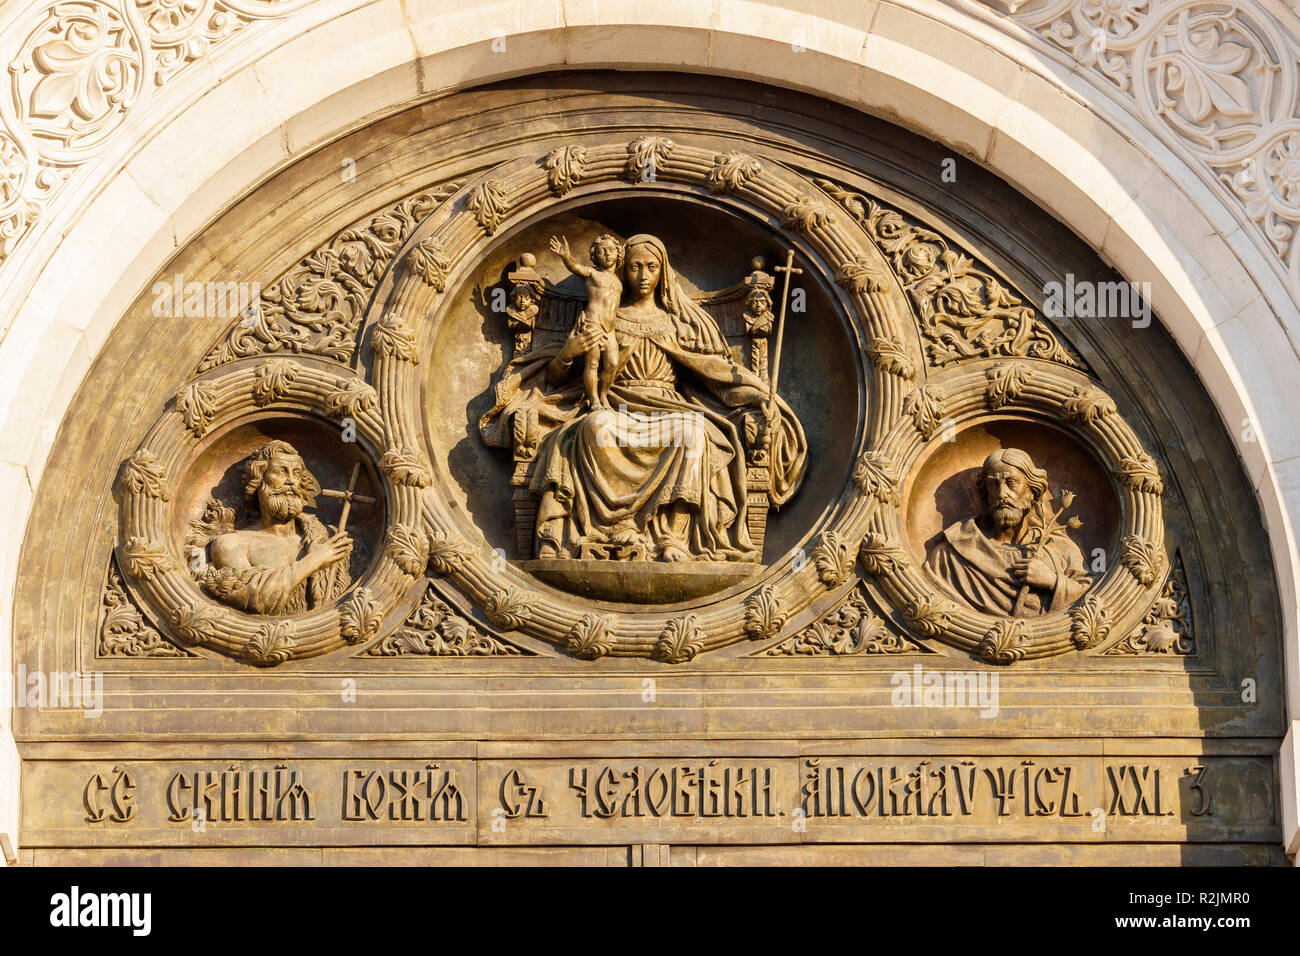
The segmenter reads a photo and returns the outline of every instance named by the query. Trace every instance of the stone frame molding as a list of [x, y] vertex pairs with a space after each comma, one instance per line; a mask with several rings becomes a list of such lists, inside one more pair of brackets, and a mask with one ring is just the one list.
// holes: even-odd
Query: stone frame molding
[[[1126, 462], [1152, 462], [1134, 432], [1115, 411], [1114, 403], [1084, 375], [1051, 363], [1020, 360], [1004, 368], [1005, 375], [1020, 378], [1020, 384], [1009, 394], [990, 365], [959, 366], [916, 387], [943, 394], [941, 414], [946, 427], [959, 431], [966, 424], [987, 418], [992, 407], [1002, 416], [1022, 415], [1056, 424], [1090, 449], [1121, 482], [1118, 560], [1109, 561], [1106, 573], [1072, 608], [1028, 619], [1006, 619], [966, 609], [951, 600], [912, 559], [902, 540], [904, 531], [896, 483], [872, 481], [886, 461], [906, 476], [937, 435], [922, 429], [911, 416], [901, 416], [862, 461], [855, 477], [874, 500], [869, 527], [863, 534], [858, 559], [882, 585], [914, 631], [1001, 664], [1116, 643], [1143, 618], [1163, 581], [1169, 560], [1163, 551], [1162, 485], [1153, 463], [1141, 476], [1127, 478]], [[1113, 640], [1075, 638], [1081, 626], [1113, 630]], [[1142, 476], [1155, 472], [1155, 482], [1144, 484]], [[1084, 619], [1085, 614], [1097, 615], [1096, 623]]]
[[[144, 598], [182, 645], [206, 647], [263, 666], [273, 666], [294, 658], [308, 658], [378, 636], [376, 615], [385, 616], [408, 589], [410, 576], [400, 566], [389, 546], [359, 584], [330, 606], [290, 618], [245, 614], [221, 604], [202, 592], [170, 545], [169, 490], [182, 481], [181, 466], [207, 438], [258, 415], [316, 415], [322, 420], [347, 418], [355, 424], [358, 447], [377, 465], [389, 451], [373, 390], [349, 370], [308, 358], [279, 356], [269, 360], [236, 362], [186, 384], [134, 454], [122, 464], [118, 485], [122, 508], [121, 537], [116, 556], [127, 570], [127, 587]], [[414, 489], [401, 485], [379, 467], [393, 529], [419, 522], [419, 502]], [[349, 614], [367, 624], [349, 634], [344, 621]]]

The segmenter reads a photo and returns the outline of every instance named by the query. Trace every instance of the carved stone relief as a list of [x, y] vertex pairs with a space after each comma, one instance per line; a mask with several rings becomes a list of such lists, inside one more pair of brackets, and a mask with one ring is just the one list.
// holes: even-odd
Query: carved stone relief
[[[656, 80], [625, 75], [592, 80], [569, 115], [553, 76], [435, 104], [459, 114], [460, 138], [397, 116], [311, 157], [224, 215], [157, 277], [262, 279], [262, 290], [339, 286], [355, 299], [285, 297], [274, 326], [287, 334], [199, 368], [243, 331], [240, 321], [152, 317], [146, 291], [110, 337], [55, 445], [19, 571], [15, 660], [105, 672], [107, 696], [88, 751], [80, 713], [22, 707], [23, 807], [36, 856], [258, 846], [441, 856], [644, 840], [755, 854], [813, 846], [790, 828], [792, 807], [837, 832], [817, 846], [1020, 842], [1148, 853], [1147, 844], [1225, 854], [1276, 844], [1275, 753], [1284, 717], [1269, 662], [1279, 624], [1262, 523], [1208, 398], [1160, 324], [1136, 333], [1124, 322], [1056, 322], [1043, 308], [1042, 283], [1093, 262], [1081, 241], [974, 167], [956, 190], [922, 183], [936, 147], [868, 124], [843, 134], [844, 154], [813, 157], [788, 143], [794, 115], [749, 139], [664, 116], [626, 133], [603, 121], [620, 82], [641, 99]], [[555, 437], [599, 417], [636, 419], [652, 394], [689, 423], [657, 444], [613, 427], [589, 457]], [[410, 160], [372, 165], [392, 181], [277, 195], [277, 215], [257, 222], [276, 186], [331, 179], [331, 161], [357, 144]], [[407, 197], [438, 196], [386, 248], [316, 227], [318, 207], [363, 234]], [[583, 494], [667, 487], [665, 459], [683, 495], [630, 514], [565, 514]], [[553, 235], [581, 270], [593, 267], [592, 245], [617, 262], [612, 348], [584, 280], [549, 243]], [[485, 147], [484, 132], [545, 109], [545, 136]], [[592, 396], [583, 346], [555, 381], [545, 373], [567, 342], [595, 331]], [[706, 435], [711, 482], [692, 498], [691, 428]], [[660, 520], [684, 520], [683, 555], [665, 547]], [[1102, 737], [1133, 743], [1105, 759], [1085, 754]], [[558, 516], [555, 554], [539, 557], [539, 532]], [[692, 99], [688, 109], [722, 126], [725, 109]], [[1245, 704], [1239, 675], [1255, 674], [1260, 698]], [[362, 248], [386, 259], [367, 274], [354, 264]], [[747, 536], [752, 555], [707, 554]], [[318, 250], [292, 229], [326, 237]], [[1100, 805], [1106, 832], [1088, 826]]]
[[[244, 499], [257, 523], [237, 530], [233, 511], [216, 498], [209, 499], [202, 518], [192, 522], [186, 545], [190, 553], [192, 571], [205, 592], [225, 604], [250, 613], [277, 615], [300, 613], [329, 603], [346, 591], [351, 581], [348, 569], [353, 543], [345, 530], [346, 514], [333, 530], [304, 509], [314, 506], [317, 495], [325, 494], [296, 449], [287, 442], [272, 439], [246, 460], [243, 467]], [[354, 491], [332, 492], [350, 505]], [[374, 498], [362, 499], [373, 505]]]
[[1123, 656], [1152, 655], [1188, 656], [1197, 652], [1195, 630], [1185, 571], [1180, 555], [1176, 554], [1159, 597], [1138, 625], [1122, 640], [1104, 653]]
[[841, 656], [912, 653], [922, 651], [921, 647], [902, 636], [873, 610], [859, 587], [853, 588], [837, 607], [801, 631], [753, 655], [767, 657], [806, 656]]
[[276, 279], [199, 364], [199, 373], [242, 358], [277, 352], [323, 356], [343, 363], [350, 360], [356, 347], [357, 330], [374, 289], [393, 258], [418, 223], [459, 187], [455, 183], [402, 200], [365, 222], [342, 230], [321, 248], [312, 252], [287, 274]]
[[1015, 20], [1041, 35], [1046, 49], [1055, 50], [1136, 113], [1174, 147], [1207, 171], [1208, 177], [1236, 202], [1272, 249], [1294, 295], [1300, 296], [1300, 244], [1295, 241], [1300, 222], [1300, 133], [1295, 129], [1300, 110], [1298, 62], [1288, 54], [1297, 45], [1297, 20], [1293, 11], [1272, 12], [1266, 5], [1180, 0], [1031, 0], [1016, 12]]
[[416, 608], [409, 614], [400, 627], [366, 650], [365, 655], [383, 657], [408, 656], [442, 656], [459, 657], [516, 656], [529, 653], [486, 632], [459, 614], [439, 597], [432, 582], [426, 588]]
[[116, 559], [110, 562], [109, 574], [102, 597], [103, 615], [100, 625], [96, 653], [98, 657], [163, 658], [193, 657], [192, 652], [170, 641], [156, 629], [148, 624], [123, 587]]
[[[739, 640], [771, 641], [761, 656], [896, 654], [939, 642], [997, 664], [1098, 647], [1138, 627], [1161, 646], [1165, 573], [1160, 470], [1076, 352], [994, 268], [883, 202], [754, 156], [645, 137], [628, 142], [568, 147], [494, 168], [463, 186], [435, 187], [337, 235], [263, 295], [258, 310], [224, 335], [121, 471], [122, 530], [118, 553], [126, 581], [184, 643], [268, 667], [357, 645], [363, 658], [521, 655], [512, 634], [553, 644], [582, 661], [630, 655], [683, 665]], [[811, 367], [832, 367], [857, 353], [868, 399], [832, 438], [806, 434]], [[485, 357], [500, 349], [476, 417], [442, 372], [440, 341]], [[722, 257], [679, 235], [686, 209], [697, 226], [718, 214], [783, 225], [745, 226]], [[845, 586], [848, 594], [817, 621], [787, 630], [817, 596]], [[807, 514], [813, 526], [782, 529], [788, 552], [771, 547], [769, 514]], [[429, 581], [479, 609], [501, 638], [470, 622]], [[916, 502], [929, 496], [946, 512], [918, 518]], [[1114, 558], [1098, 570], [1085, 567], [1085, 548]], [[883, 615], [871, 610], [862, 588], [878, 588]], [[1059, 484], [1071, 475], [1087, 476], [1076, 495]], [[784, 393], [783, 358], [799, 372]], [[469, 478], [464, 461], [478, 461], [485, 477]], [[917, 529], [946, 515], [923, 543]], [[857, 448], [836, 467], [834, 447]]]
[[203, 58], [252, 24], [283, 18], [305, 7], [311, 0], [191, 0], [182, 4], [165, 0], [139, 0], [128, 7], [99, 0], [61, 0], [37, 5], [15, 23], [9, 40], [11, 88], [0, 131], [0, 263], [4, 262], [76, 170], [99, 155], [130, 112], [154, 96], [190, 63]]
[[[683, 291], [661, 239], [645, 233], [623, 240], [603, 232], [591, 246], [599, 268], [575, 262], [564, 240], [552, 239], [552, 249], [588, 286], [585, 306], [531, 278], [536, 255], [521, 253], [519, 269], [509, 273], [513, 300], [525, 281], [534, 307], [525, 342], [516, 334], [514, 354], [495, 387], [495, 403], [479, 422], [485, 441], [512, 450], [519, 550], [542, 579], [615, 599], [663, 600], [695, 571], [695, 587], [717, 587], [737, 578], [727, 562], [755, 563], [761, 557], [767, 513], [796, 494], [806, 466], [807, 448], [802, 427], [787, 404], [773, 392], [763, 346], [773, 320], [766, 310], [771, 277], [757, 269], [737, 285], [697, 300]], [[743, 300], [744, 336], [733, 352], [719, 319]], [[600, 579], [615, 573], [620, 593]], [[519, 325], [515, 313], [506, 308], [512, 332]], [[611, 560], [625, 563], [616, 569], [601, 564]]]
[[948, 526], [927, 553], [925, 567], [952, 596], [974, 609], [996, 616], [1027, 617], [1069, 608], [1093, 583], [1084, 568], [1082, 554], [1068, 533], [1082, 524], [1077, 516], [1065, 517], [1075, 495], [1063, 491], [1054, 505], [1045, 470], [1037, 468], [1029, 454], [1011, 446], [991, 453], [981, 466], [977, 480], [984, 506], [983, 512]]

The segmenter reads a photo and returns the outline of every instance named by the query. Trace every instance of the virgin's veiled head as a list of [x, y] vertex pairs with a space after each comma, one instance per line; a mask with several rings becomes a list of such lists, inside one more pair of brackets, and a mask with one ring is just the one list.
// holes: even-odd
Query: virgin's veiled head
[[656, 303], [669, 312], [676, 311], [664, 302], [664, 275], [668, 270], [668, 261], [665, 247], [656, 237], [646, 234], [637, 234], [624, 243], [623, 266], [625, 299], [631, 304], [642, 302], [651, 295], [655, 295]]
[[623, 269], [624, 287], [624, 305], [630, 307], [640, 305], [652, 296], [656, 305], [676, 321], [679, 345], [691, 351], [726, 354], [726, 346], [720, 330], [711, 316], [682, 289], [679, 279], [670, 264], [666, 248], [658, 237], [648, 234], [636, 234], [624, 243]]

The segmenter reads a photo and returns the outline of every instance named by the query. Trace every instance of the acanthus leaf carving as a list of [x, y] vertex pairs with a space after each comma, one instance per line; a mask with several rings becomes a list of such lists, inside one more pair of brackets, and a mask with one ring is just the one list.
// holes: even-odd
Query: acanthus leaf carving
[[161, 86], [177, 75], [188, 64], [209, 55], [215, 46], [249, 24], [257, 14], [264, 15], [272, 9], [241, 9], [240, 5], [214, 0], [191, 0], [183, 3], [176, 0], [136, 0], [136, 5], [148, 28], [150, 44], [155, 54], [154, 69], [154, 86]]
[[429, 534], [429, 549], [428, 566], [435, 572], [442, 575], [448, 575], [463, 566], [471, 553], [471, 549], [462, 542], [453, 539], [447, 534], [441, 531], [435, 531]]
[[408, 255], [408, 267], [436, 292], [440, 293], [445, 291], [447, 279], [451, 268], [450, 259], [438, 244], [430, 238], [423, 238], [415, 244]]
[[[200, 372], [240, 359], [261, 354], [287, 352], [315, 355], [343, 363], [350, 361], [355, 351], [357, 334], [367, 303], [393, 258], [420, 222], [461, 186], [452, 183], [402, 200], [362, 222], [336, 233], [326, 244], [307, 255], [296, 266], [263, 290], [260, 300], [199, 363]], [[417, 245], [411, 252], [412, 267], [433, 270], [434, 264]]]
[[372, 386], [358, 378], [343, 378], [338, 380], [338, 386], [325, 396], [325, 409], [328, 414], [337, 418], [348, 417], [355, 418], [378, 407], [378, 394]]
[[761, 651], [757, 656], [770, 657], [805, 656], [846, 656], [905, 653], [920, 650], [894, 632], [873, 612], [858, 587], [846, 599], [816, 622], [789, 638]]
[[905, 381], [914, 381], [917, 376], [917, 369], [901, 340], [890, 335], [876, 339], [864, 349], [872, 365], [883, 373], [895, 375]]
[[889, 278], [866, 260], [860, 257], [843, 262], [836, 271], [836, 282], [847, 291], [854, 293], [883, 293], [889, 289]]
[[1024, 391], [1029, 382], [1033, 377], [1033, 371], [1026, 364], [1018, 362], [1001, 363], [986, 371], [987, 384], [985, 392], [985, 401], [990, 410], [996, 411], [1016, 401]]
[[366, 656], [381, 657], [415, 656], [434, 657], [463, 657], [518, 656], [528, 653], [485, 632], [457, 613], [437, 595], [431, 583], [425, 588], [420, 601], [400, 627], [363, 652]]
[[1116, 473], [1125, 485], [1137, 491], [1158, 495], [1162, 495], [1164, 491], [1164, 483], [1155, 460], [1149, 455], [1139, 452], [1135, 457], [1123, 457]]
[[132, 601], [121, 580], [114, 557], [110, 562], [109, 573], [101, 599], [103, 614], [99, 629], [96, 655], [101, 657], [160, 658], [181, 658], [196, 656], [167, 640], [158, 630], [150, 626]]
[[244, 651], [245, 658], [251, 663], [260, 667], [273, 667], [285, 663], [293, 656], [293, 642], [291, 628], [288, 622], [267, 622], [247, 642]]
[[1203, 168], [1272, 251], [1294, 297], [1300, 298], [1300, 255], [1296, 255], [1296, 236], [1300, 223], [1300, 135], [1294, 130], [1300, 106], [1293, 94], [1300, 66], [1290, 54], [1300, 40], [1295, 14], [1276, 4], [1187, 4], [1165, 0], [1126, 0], [1112, 4], [1090, 0], [1028, 0], [1011, 11], [1019, 23], [1041, 34], [1046, 49], [1090, 79], [1108, 96], [1132, 112], [1193, 166]]
[[924, 385], [915, 389], [906, 396], [903, 403], [903, 412], [910, 417], [921, 436], [928, 441], [944, 422], [943, 413], [945, 394], [942, 388], [932, 385]]
[[869, 532], [864, 535], [859, 550], [859, 561], [868, 573], [878, 577], [884, 575], [897, 573], [908, 560], [900, 544], [887, 534], [876, 532]]
[[836, 532], [827, 530], [823, 533], [813, 553], [813, 563], [819, 580], [828, 588], [838, 587], [846, 581], [852, 571], [855, 555], [853, 547]]
[[31, 146], [22, 156], [9, 136], [0, 134], [0, 263], [11, 254], [78, 168], [98, 157], [130, 112], [148, 103], [190, 63], [203, 58], [251, 23], [279, 19], [294, 11], [294, 3], [249, 3], [244, 0], [134, 0], [126, 17], [123, 6], [83, 0], [48, 3], [10, 61], [14, 119], [23, 129]]
[[675, 147], [675, 143], [671, 140], [663, 137], [645, 136], [630, 142], [627, 147], [628, 158], [624, 170], [625, 177], [632, 182], [654, 182], [659, 171]]
[[299, 370], [295, 362], [288, 359], [273, 359], [257, 367], [254, 373], [254, 384], [252, 390], [252, 399], [255, 405], [264, 406], [285, 397], [288, 393], [290, 387], [297, 378]]
[[494, 234], [509, 211], [509, 202], [502, 183], [490, 179], [477, 184], [470, 192], [466, 207], [474, 214], [477, 224], [490, 236]]
[[197, 438], [202, 438], [210, 426], [215, 414], [216, 390], [211, 383], [204, 381], [196, 381], [183, 388], [177, 395], [175, 402], [177, 410], [181, 414], [185, 427]]
[[1111, 629], [1109, 614], [1096, 595], [1086, 595], [1071, 611], [1071, 640], [1076, 649], [1085, 650], [1097, 646], [1105, 641]]
[[423, 531], [409, 525], [398, 523], [391, 528], [388, 534], [386, 545], [386, 552], [404, 574], [414, 577], [423, 573], [429, 558], [429, 539]]
[[123, 554], [126, 571], [133, 577], [144, 580], [152, 580], [156, 575], [171, 569], [174, 565], [169, 552], [165, 545], [152, 542], [141, 536], [133, 536], [127, 540]]
[[490, 621], [494, 626], [507, 631], [520, 629], [532, 616], [531, 606], [523, 592], [514, 585], [494, 591], [484, 604], [484, 611]]
[[814, 179], [814, 183], [837, 203], [846, 210], [853, 219], [860, 223], [865, 222], [869, 214], [868, 201], [864, 196], [847, 190], [830, 180], [818, 178]]
[[735, 150], [717, 154], [713, 158], [713, 164], [708, 176], [708, 187], [711, 192], [737, 192], [749, 181], [762, 172], [762, 165], [756, 158]]
[[744, 607], [744, 631], [751, 640], [766, 640], [776, 637], [785, 625], [786, 616], [781, 610], [781, 603], [772, 586], [768, 585], [753, 593], [746, 599]]
[[1121, 559], [1123, 564], [1143, 587], [1149, 587], [1153, 585], [1164, 568], [1165, 561], [1163, 552], [1155, 542], [1137, 535], [1126, 535], [1121, 542]]
[[852, 477], [854, 482], [862, 492], [874, 498], [881, 503], [898, 507], [900, 503], [899, 490], [900, 480], [894, 465], [885, 455], [876, 451], [868, 451], [858, 458]]
[[1004, 619], [995, 623], [986, 634], [976, 649], [976, 655], [991, 663], [1006, 666], [1021, 660], [1025, 654], [1025, 621], [1017, 619]]
[[816, 185], [846, 210], [863, 228], [885, 258], [914, 305], [930, 363], [940, 368], [968, 358], [1018, 357], [1042, 359], [1075, 368], [1083, 368], [1081, 360], [1063, 344], [1038, 313], [998, 279], [990, 268], [964, 252], [953, 248], [942, 235], [925, 228], [897, 210], [824, 179], [816, 179]]
[[823, 228], [835, 222], [835, 215], [823, 202], [811, 197], [800, 197], [785, 206], [782, 212], [782, 224], [784, 228], [808, 233], [815, 229]]
[[432, 470], [427, 456], [418, 449], [409, 447], [388, 449], [381, 458], [380, 468], [396, 484], [422, 488], [427, 487], [432, 483]]
[[414, 331], [400, 316], [394, 313], [389, 313], [373, 326], [370, 335], [371, 346], [376, 355], [409, 362], [413, 364], [419, 364], [420, 358]]
[[1062, 405], [1062, 412], [1066, 421], [1078, 424], [1093, 424], [1110, 415], [1116, 414], [1117, 410], [1113, 400], [1098, 389], [1088, 386], [1075, 386], [1071, 395]]
[[689, 614], [669, 621], [661, 633], [652, 653], [654, 659], [672, 664], [685, 663], [694, 659], [703, 649], [703, 637], [698, 625], [698, 615]]
[[1151, 654], [1174, 656], [1188, 656], [1196, 653], [1195, 631], [1185, 572], [1180, 554], [1176, 553], [1160, 595], [1136, 627], [1120, 642], [1106, 651], [1107, 655], [1130, 656]]
[[544, 166], [547, 171], [548, 186], [555, 195], [562, 196], [574, 188], [581, 182], [587, 160], [587, 150], [578, 144], [554, 148], [544, 160]]
[[125, 460], [121, 469], [120, 486], [127, 493], [141, 495], [161, 501], [169, 501], [171, 494], [166, 474], [155, 454], [144, 448], [138, 450]]
[[602, 615], [587, 614], [574, 624], [566, 636], [565, 648], [572, 655], [583, 660], [593, 660], [607, 655], [614, 649], [615, 643], [611, 630], [611, 617]]
[[358, 644], [369, 640], [377, 634], [383, 620], [383, 613], [370, 591], [363, 587], [358, 587], [352, 593], [339, 607], [340, 636], [349, 644]]
[[215, 608], [199, 603], [193, 603], [174, 608], [171, 617], [172, 629], [181, 641], [192, 646], [201, 646], [213, 638], [221, 618], [221, 612]]
[[144, 39], [119, 11], [106, 4], [82, 1], [50, 4], [43, 19], [26, 38], [9, 70], [13, 86], [14, 105], [29, 134], [46, 149], [58, 152], [92, 153], [123, 120], [127, 112], [147, 90], [146, 79], [150, 72], [145, 60]]
[[926, 637], [937, 637], [950, 625], [950, 607], [946, 602], [937, 599], [917, 598], [907, 602], [902, 611], [903, 619], [912, 630]]

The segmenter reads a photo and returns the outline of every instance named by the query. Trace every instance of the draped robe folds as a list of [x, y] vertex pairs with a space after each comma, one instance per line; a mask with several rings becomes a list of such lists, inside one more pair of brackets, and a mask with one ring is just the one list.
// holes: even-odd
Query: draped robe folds
[[[766, 383], [731, 359], [713, 319], [693, 302], [675, 316], [663, 310], [651, 316], [619, 313], [615, 325], [620, 357], [609, 395], [610, 409], [581, 412], [573, 405], [581, 399], [580, 385], [548, 391], [544, 373], [560, 346], [546, 347], [512, 361], [498, 386], [496, 406], [481, 419], [482, 435], [490, 445], [509, 446], [516, 415], [535, 416], [540, 428], [550, 431], [541, 440], [528, 478], [528, 489], [537, 497], [536, 540], [540, 552], [578, 557], [583, 542], [600, 542], [624, 530], [662, 540], [667, 534], [667, 509], [680, 502], [688, 514], [686, 539], [680, 542], [692, 555], [720, 560], [759, 560], [746, 523], [746, 458], [738, 421], [744, 387], [766, 390]], [[777, 398], [769, 427], [770, 499], [779, 508], [798, 488], [807, 461], [804, 431], [784, 400]]]
[[[974, 518], [949, 525], [931, 549], [924, 566], [950, 592], [972, 608], [986, 613], [1011, 617], [1021, 586], [1013, 565], [1026, 553], [1020, 545], [996, 541], [986, 536]], [[1058, 574], [1056, 586], [1048, 589], [1031, 587], [1015, 617], [1030, 617], [1067, 608], [1091, 586], [1092, 580], [1084, 569], [1082, 553], [1073, 542], [1062, 534], [1050, 539], [1038, 554]]]

